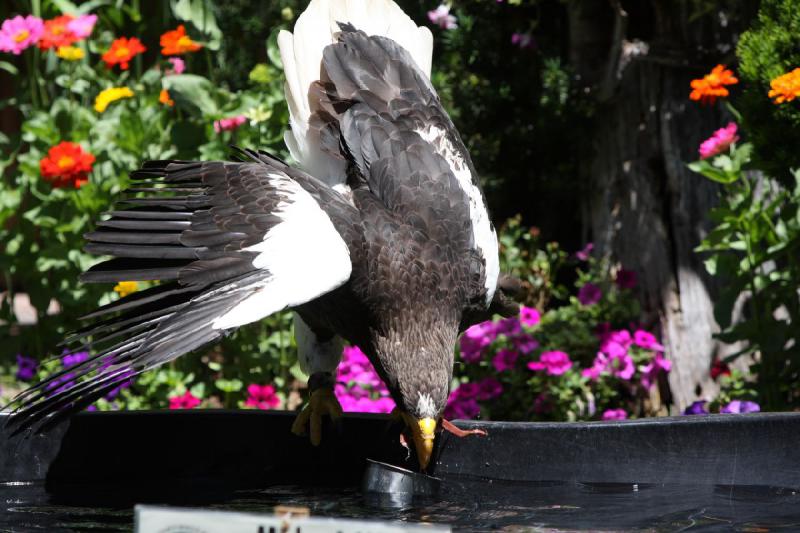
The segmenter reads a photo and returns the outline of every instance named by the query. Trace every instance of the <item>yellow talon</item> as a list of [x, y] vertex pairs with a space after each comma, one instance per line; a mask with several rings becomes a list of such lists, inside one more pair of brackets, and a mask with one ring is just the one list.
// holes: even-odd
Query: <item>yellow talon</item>
[[309, 402], [297, 417], [294, 422], [291, 429], [292, 433], [301, 436], [306, 434], [306, 426], [310, 426], [310, 440], [313, 446], [318, 446], [321, 441], [322, 415], [329, 415], [333, 421], [342, 416], [342, 408], [338, 400], [335, 395], [332, 387], [320, 387], [311, 394]]

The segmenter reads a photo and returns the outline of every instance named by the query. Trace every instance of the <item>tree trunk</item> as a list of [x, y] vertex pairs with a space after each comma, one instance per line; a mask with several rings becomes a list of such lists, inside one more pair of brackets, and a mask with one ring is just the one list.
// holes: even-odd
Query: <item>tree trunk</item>
[[[584, 183], [589, 183], [585, 224], [598, 252], [615, 258], [626, 268], [637, 271], [645, 317], [651, 326], [660, 326], [663, 342], [674, 367], [668, 378], [674, 406], [679, 411], [698, 398], [711, 398], [716, 392], [716, 385], [708, 374], [714, 356], [732, 351], [711, 338], [718, 329], [713, 314], [714, 283], [706, 274], [700, 257], [693, 251], [709, 228], [708, 211], [717, 202], [718, 186], [688, 170], [685, 163], [698, 158], [697, 149], [701, 141], [724, 124], [720, 106], [702, 106], [688, 99], [690, 80], [701, 76], [718, 62], [731, 64], [733, 47], [727, 46], [727, 57], [720, 49], [720, 43], [733, 43], [734, 28], [720, 26], [721, 18], [705, 15], [690, 23], [692, 2], [659, 0], [631, 3], [632, 13], [625, 12], [626, 4], [613, 1], [570, 2], [570, 54], [581, 80], [594, 92], [598, 104], [592, 146], [587, 147], [582, 168]], [[603, 43], [610, 53], [599, 69], [596, 50]], [[611, 17], [613, 24], [602, 22]]]

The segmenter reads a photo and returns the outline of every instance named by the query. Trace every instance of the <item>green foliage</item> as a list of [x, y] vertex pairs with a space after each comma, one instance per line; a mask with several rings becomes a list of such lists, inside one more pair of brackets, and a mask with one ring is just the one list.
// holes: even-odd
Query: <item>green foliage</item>
[[[288, 119], [281, 71], [270, 65], [260, 65], [261, 75], [239, 80], [241, 90], [232, 91], [210, 80], [215, 65], [199, 61], [221, 37], [208, 1], [178, 0], [172, 3], [174, 19], [167, 18], [161, 27], [150, 26], [150, 33], [156, 36], [144, 44], [151, 50], [158, 50], [158, 34], [174, 28], [179, 20], [187, 22], [187, 31], [207, 46], [195, 56], [185, 56], [187, 73], [169, 74], [172, 65], [159, 55], [134, 58], [128, 71], [107, 68], [98, 57], [118, 34], [115, 27], [136, 24], [144, 15], [134, 9], [95, 4], [100, 19], [90, 39], [82, 43], [87, 57], [73, 62], [58, 58], [53, 51], [43, 52], [32, 48], [24, 52], [24, 75], [15, 78], [17, 99], [3, 103], [14, 107], [23, 118], [19, 134], [0, 138], [0, 170], [4, 171], [0, 188], [0, 269], [4, 274], [3, 284], [10, 289], [9, 297], [0, 300], [0, 336], [4, 344], [0, 359], [4, 371], [3, 394], [7, 397], [20, 388], [9, 376], [16, 371], [15, 353], [41, 359], [57, 353], [56, 346], [68, 331], [78, 329], [78, 317], [118, 297], [109, 286], [79, 284], [78, 275], [100, 259], [82, 252], [83, 236], [129, 185], [127, 174], [148, 159], [227, 159], [231, 144], [268, 150], [285, 157], [282, 134]], [[210, 405], [236, 406], [246, 395], [246, 383], [275, 383], [283, 397], [287, 397], [299, 372], [293, 365], [291, 325], [288, 315], [278, 315], [241, 331], [197, 356], [185, 358], [144, 376], [112, 400], [100, 400], [98, 409], [167, 407], [169, 397], [189, 390]], [[53, 146], [63, 141], [75, 142], [96, 158], [86, 186], [57, 188], [41, 177], [39, 164]], [[15, 293], [27, 293], [37, 313], [37, 325], [20, 327], [9, 302]], [[94, 97], [108, 87], [129, 87], [135, 96], [112, 102], [104, 112], [94, 110]], [[244, 114], [249, 120], [234, 131], [214, 132], [214, 120]], [[40, 369], [40, 377], [62, 366], [58, 357]], [[174, 107], [158, 102], [162, 89], [168, 90]], [[61, 312], [53, 315], [46, 313], [51, 301], [57, 302]], [[55, 9], [46, 7], [45, 17], [59, 14]], [[68, 3], [61, 1], [57, 8], [73, 9]], [[4, 63], [5, 70], [12, 71], [19, 67]]]
[[757, 20], [752, 29], [742, 34], [737, 47], [740, 75], [746, 86], [737, 106], [741, 109], [745, 127], [755, 147], [754, 154], [754, 165], [785, 183], [792, 183], [788, 169], [800, 168], [800, 151], [796, 150], [800, 143], [800, 109], [795, 101], [776, 105], [767, 97], [771, 80], [800, 66], [800, 48], [797, 44], [797, 37], [800, 33], [800, 0], [762, 0]]
[[[715, 318], [723, 330], [717, 337], [728, 343], [744, 341], [747, 348], [731, 357], [747, 353], [757, 353], [757, 362], [752, 369], [758, 376], [757, 386], [763, 406], [769, 410], [785, 409], [797, 405], [794, 391], [800, 369], [800, 332], [796, 325], [800, 319], [800, 303], [797, 292], [800, 281], [800, 264], [797, 259], [800, 248], [800, 171], [791, 173], [794, 182], [788, 190], [766, 178], [758, 179], [758, 175], [743, 170], [749, 162], [750, 145], [733, 146], [731, 156], [721, 155], [708, 162], [695, 163], [689, 166], [707, 177], [726, 185], [720, 206], [711, 211], [710, 216], [716, 225], [696, 249], [704, 255], [706, 268], [710, 274], [720, 279], [722, 289], [715, 306]], [[734, 321], [734, 311], [743, 303], [743, 318]]]

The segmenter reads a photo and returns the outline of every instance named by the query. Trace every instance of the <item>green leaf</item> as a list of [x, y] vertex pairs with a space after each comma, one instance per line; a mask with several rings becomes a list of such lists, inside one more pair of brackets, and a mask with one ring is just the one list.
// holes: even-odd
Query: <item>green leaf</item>
[[19, 72], [15, 65], [9, 62], [5, 61], [0, 61], [0, 69], [2, 69], [10, 73], [10, 74], [15, 76], [19, 74]]
[[236, 392], [242, 389], [243, 385], [242, 381], [238, 379], [219, 379], [215, 381], [215, 386], [222, 391], [227, 393]]
[[218, 114], [218, 107], [215, 102], [213, 96], [214, 87], [209, 80], [201, 76], [190, 74], [183, 74], [179, 75], [171, 75], [163, 78], [164, 87], [170, 92], [170, 95], [177, 105], [189, 110], [198, 115], [212, 117]]

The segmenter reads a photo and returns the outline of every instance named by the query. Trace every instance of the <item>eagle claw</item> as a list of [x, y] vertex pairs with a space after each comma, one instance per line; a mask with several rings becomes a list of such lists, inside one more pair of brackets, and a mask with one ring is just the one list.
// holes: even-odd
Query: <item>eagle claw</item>
[[312, 392], [308, 403], [294, 421], [291, 430], [295, 435], [302, 436], [307, 434], [306, 426], [310, 427], [310, 440], [312, 445], [317, 446], [321, 443], [322, 421], [322, 415], [329, 415], [334, 422], [342, 416], [342, 408], [333, 391], [333, 387], [327, 386], [322, 386]]

